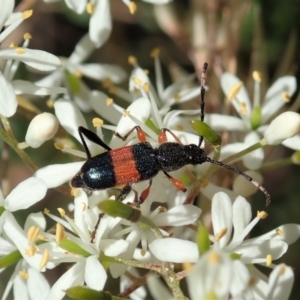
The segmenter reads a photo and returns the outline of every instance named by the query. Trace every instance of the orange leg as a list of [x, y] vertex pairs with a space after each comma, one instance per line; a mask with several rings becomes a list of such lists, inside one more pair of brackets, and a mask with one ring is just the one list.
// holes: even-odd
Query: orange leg
[[114, 134], [118, 137], [124, 141], [126, 141], [126, 140], [131, 133], [135, 130], [137, 131], [137, 138], [138, 138], [140, 142], [146, 142], [146, 136], [144, 132], [141, 128], [140, 126], [136, 126], [132, 128], [128, 133], [123, 136], [122, 137], [119, 133], [115, 132]]

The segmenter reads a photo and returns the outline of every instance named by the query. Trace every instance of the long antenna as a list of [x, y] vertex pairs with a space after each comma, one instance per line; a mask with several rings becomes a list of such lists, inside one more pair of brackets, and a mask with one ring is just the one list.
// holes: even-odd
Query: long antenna
[[[203, 65], [201, 76], [200, 85], [201, 83], [200, 96], [201, 100], [200, 107], [200, 119], [202, 122], [204, 121], [205, 113], [204, 114], [205, 108], [205, 88], [206, 76], [206, 72], [209, 64], [205, 63]], [[203, 136], [200, 135], [199, 138], [199, 142], [198, 147], [200, 148], [203, 141]]]

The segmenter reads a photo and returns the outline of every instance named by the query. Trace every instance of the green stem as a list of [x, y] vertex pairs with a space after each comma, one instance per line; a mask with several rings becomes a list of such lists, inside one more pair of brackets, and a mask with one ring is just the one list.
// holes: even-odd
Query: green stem
[[290, 157], [288, 158], [287, 158], [270, 163], [265, 165], [260, 168], [259, 167], [259, 171], [262, 171], [274, 169], [280, 167], [286, 166], [294, 164], [292, 158]]
[[2, 138], [19, 156], [29, 167], [31, 170], [35, 172], [38, 168], [36, 165], [27, 154], [26, 152], [18, 147], [18, 142], [9, 135], [2, 129], [0, 127], [0, 138]]

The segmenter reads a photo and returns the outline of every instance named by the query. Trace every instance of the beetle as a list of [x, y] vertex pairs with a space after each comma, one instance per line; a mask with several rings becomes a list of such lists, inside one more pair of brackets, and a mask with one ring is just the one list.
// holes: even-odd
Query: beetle
[[[121, 200], [125, 198], [131, 190], [131, 184], [149, 179], [149, 185], [141, 194], [137, 201], [139, 205], [144, 202], [149, 193], [152, 182], [152, 178], [162, 171], [175, 187], [185, 193], [186, 189], [181, 181], [171, 176], [169, 172], [177, 170], [189, 164], [194, 165], [202, 164], [208, 162], [228, 169], [242, 176], [247, 180], [251, 182], [265, 194], [266, 198], [266, 207], [270, 202], [270, 196], [266, 189], [251, 177], [238, 169], [208, 157], [206, 152], [201, 147], [204, 138], [200, 135], [198, 145], [195, 144], [183, 145], [176, 135], [166, 128], [162, 128], [158, 136], [159, 147], [153, 148], [150, 143], [146, 141], [146, 136], [141, 127], [136, 126], [123, 136], [117, 133], [113, 133], [118, 137], [125, 141], [132, 132], [136, 130], [139, 143], [115, 149], [112, 149], [93, 132], [83, 127], [78, 128], [79, 134], [87, 156], [87, 160], [83, 165], [80, 171], [75, 175], [71, 181], [71, 186], [75, 188], [81, 188], [89, 190], [98, 190], [112, 188], [119, 186], [124, 185], [117, 200]], [[201, 88], [200, 92], [201, 100], [201, 109], [200, 120], [204, 121], [204, 114], [205, 78], [208, 64], [204, 63], [201, 78]], [[92, 157], [85, 141], [84, 136], [91, 141], [105, 148], [108, 151]], [[173, 136], [176, 142], [167, 142], [167, 132]]]

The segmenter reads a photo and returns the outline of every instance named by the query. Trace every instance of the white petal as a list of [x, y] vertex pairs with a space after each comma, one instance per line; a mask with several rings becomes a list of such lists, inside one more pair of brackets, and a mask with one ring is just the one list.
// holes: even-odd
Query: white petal
[[128, 242], [123, 240], [118, 240], [106, 239], [101, 241], [100, 242], [100, 247], [104, 254], [108, 256], [114, 257], [126, 251], [128, 247]]
[[19, 276], [17, 275], [15, 278], [13, 287], [13, 291], [14, 299], [30, 300], [28, 293], [28, 290], [26, 285], [26, 281]]
[[0, 72], [0, 91], [1, 89], [0, 98], [0, 114], [6, 117], [10, 117], [15, 114], [18, 105], [14, 90], [12, 86], [4, 77], [1, 71]]
[[68, 8], [69, 8], [74, 11], [78, 14], [82, 14], [84, 12], [86, 5], [86, 0], [65, 0], [66, 5], [67, 3]]
[[75, 176], [75, 175], [80, 169], [84, 162], [83, 161], [81, 162], [77, 162], [64, 164], [50, 165], [40, 169], [35, 172], [35, 177], [42, 179], [45, 183], [48, 188], [53, 188], [63, 184]]
[[216, 114], [205, 114], [205, 122], [215, 130], [218, 131], [225, 130], [241, 132], [248, 130], [247, 125], [243, 120], [237, 117], [224, 115]]
[[[150, 115], [150, 111], [151, 107], [149, 101], [145, 98], [140, 98], [136, 100], [125, 110], [129, 111], [130, 115], [134, 116], [143, 123], [148, 119]], [[128, 133], [132, 128], [136, 126], [136, 125], [129, 116], [125, 116], [123, 115], [119, 121], [117, 126], [116, 131], [117, 132], [122, 136]], [[125, 142], [124, 142], [114, 135], [110, 144], [113, 149], [117, 148], [125, 144]], [[136, 131], [134, 131], [131, 136], [136, 136]], [[129, 137], [127, 143], [130, 139]]]
[[232, 229], [232, 204], [231, 200], [228, 195], [222, 192], [216, 193], [212, 200], [212, 219], [214, 235], [216, 236], [218, 233], [225, 229], [227, 230], [226, 234], [220, 239], [220, 247], [223, 248], [226, 246], [229, 239], [231, 235]]
[[281, 240], [285, 242], [290, 245], [291, 244], [295, 242], [300, 236], [300, 225], [298, 224], [284, 224], [273, 230], [272, 230], [265, 234], [255, 238], [253, 239], [257, 240], [261, 240], [272, 239]]
[[14, 90], [17, 95], [22, 94], [38, 95], [42, 96], [56, 94], [62, 94], [67, 92], [66, 88], [60, 87], [47, 87], [39, 86], [28, 81], [22, 80], [14, 80], [12, 83]]
[[293, 286], [294, 280], [294, 273], [291, 267], [288, 266], [284, 264], [279, 264], [281, 265], [276, 266], [272, 272], [271, 273], [269, 279], [268, 289], [266, 294], [266, 299], [278, 299], [282, 300], [289, 299], [290, 294]]
[[181, 226], [189, 224], [191, 224], [196, 221], [199, 217], [201, 212], [201, 209], [193, 205], [180, 205], [175, 207], [174, 207], [169, 210], [165, 212], [160, 213], [151, 220], [157, 225], [155, 226]]
[[265, 263], [267, 255], [271, 254], [273, 261], [279, 258], [287, 251], [288, 247], [287, 243], [279, 240], [268, 240], [260, 241], [250, 240], [246, 240], [244, 243], [237, 247], [234, 251], [239, 254], [241, 254], [241, 258], [242, 262], [246, 264], [255, 263]]
[[236, 200], [234, 202], [232, 207], [233, 215], [233, 219], [232, 219], [234, 230], [234, 235], [233, 239], [234, 241], [235, 237], [241, 234], [246, 226], [248, 225], [252, 217], [251, 206], [246, 200], [246, 199], [240, 196], [238, 196]]
[[12, 13], [13, 11], [14, 5], [14, 1], [10, 0], [2, 0], [0, 14], [0, 28], [2, 29], [6, 21]]
[[[95, 6], [95, 10], [92, 15], [90, 21], [90, 27], [89, 32], [91, 40], [93, 41], [96, 47], [100, 47], [105, 43], [109, 36], [111, 32], [112, 28], [112, 24], [110, 8], [109, 0], [102, 0], [97, 2]], [[101, 20], [101, 22], [98, 21]]]
[[88, 77], [95, 80], [103, 80], [109, 78], [112, 82], [116, 83], [120, 83], [124, 80], [126, 76], [126, 72], [120, 67], [116, 65], [89, 63], [91, 64], [86, 64], [82, 65], [78, 68], [84, 76]]
[[84, 274], [85, 262], [82, 261], [77, 263], [61, 276], [52, 287], [50, 292], [47, 297], [46, 300], [53, 300], [53, 299], [57, 300], [62, 299], [65, 295], [65, 290], [73, 286], [80, 285], [82, 285], [84, 281]]
[[262, 123], [266, 123], [270, 117], [271, 117], [286, 103], [282, 97], [282, 93], [285, 92], [290, 96], [292, 96], [295, 91], [297, 86], [296, 79], [294, 76], [285, 76], [276, 80], [272, 86], [271, 86], [267, 92], [262, 109]]
[[283, 145], [286, 147], [287, 147], [293, 150], [300, 151], [300, 134], [298, 134], [291, 138], [289, 138], [283, 141], [282, 144]]
[[[233, 191], [238, 195], [240, 195], [244, 197], [248, 197], [252, 195], [258, 191], [258, 189], [253, 183], [248, 181], [242, 176], [238, 176], [234, 179], [233, 186]], [[256, 181], [261, 184], [263, 182], [263, 178], [261, 174], [255, 171], [245, 171], [244, 173], [251, 177]]]
[[231, 292], [233, 298], [235, 298], [235, 296], [238, 296], [243, 293], [246, 288], [251, 280], [248, 268], [239, 260], [235, 260], [233, 261], [232, 262], [234, 271], [232, 275], [232, 283], [230, 288], [230, 292]]
[[160, 299], [169, 300], [174, 300], [174, 298], [165, 285], [163, 285], [161, 281], [158, 278], [158, 277], [153, 274], [149, 274], [151, 275], [147, 278], [147, 285], [152, 296], [154, 300], [162, 300]]
[[[246, 167], [251, 170], [254, 170], [260, 168], [262, 164], [264, 157], [264, 153], [263, 149], [260, 148], [244, 156], [243, 157], [243, 162]], [[245, 145], [248, 147], [253, 145], [260, 141], [261, 139], [257, 132], [253, 131], [250, 131], [246, 136], [244, 140]]]
[[102, 290], [105, 284], [107, 277], [106, 271], [98, 259], [97, 256], [91, 256], [86, 259], [86, 265], [84, 275], [85, 281], [88, 287], [98, 291]]
[[[242, 115], [240, 109], [240, 104], [243, 103], [245, 107], [246, 111], [246, 116], [249, 117], [252, 110], [251, 105], [247, 91], [244, 85], [242, 85], [237, 95], [236, 96], [237, 101], [231, 101], [236, 110], [241, 116], [241, 117], [245, 117], [245, 115]], [[233, 86], [241, 81], [239, 78], [229, 73], [223, 73], [221, 77], [221, 81], [220, 79], [222, 89], [226, 96], [227, 96], [229, 92]]]
[[29, 214], [27, 218], [26, 219], [24, 227], [24, 231], [27, 232], [30, 227], [34, 226], [40, 228], [41, 230], [45, 230], [46, 228], [46, 220], [44, 214], [41, 212], [37, 212], [39, 213], [33, 213]]
[[5, 199], [5, 208], [11, 211], [17, 211], [15, 210], [25, 209], [31, 206], [42, 199], [43, 199], [47, 191], [47, 187], [43, 180], [33, 177], [32, 177], [22, 182], [15, 188], [12, 191]]
[[[56, 69], [61, 66], [61, 62], [60, 59], [53, 55], [47, 52], [40, 50], [35, 50], [26, 48], [22, 48], [22, 51], [18, 51], [19, 48], [8, 48], [4, 49], [0, 49], [0, 59], [11, 59], [21, 61], [31, 67], [42, 71], [52, 71]], [[20, 54], [20, 52], [24, 52], [23, 51], [25, 52]]]
[[[95, 46], [90, 39], [89, 34], [86, 34], [81, 38], [75, 47], [75, 48], [73, 52], [69, 58], [69, 62], [70, 61], [74, 64], [78, 64], [84, 61], [89, 57], [93, 50], [95, 50]], [[83, 0], [84, 3], [87, 0]], [[75, 0], [76, 2], [78, 1], [76, 0]]]
[[48, 282], [42, 273], [32, 268], [28, 268], [27, 273], [28, 271], [29, 279], [27, 280], [27, 284], [29, 295], [31, 300], [36, 300], [45, 299], [50, 291], [50, 286]]
[[266, 130], [264, 134], [265, 139], [268, 144], [271, 145], [275, 145], [279, 144], [285, 140], [285, 139], [290, 138], [294, 136], [299, 133], [300, 133], [300, 114], [294, 112], [288, 111], [281, 114], [272, 121], [269, 126]]
[[197, 246], [195, 243], [189, 241], [173, 238], [166, 238], [164, 239], [160, 239], [156, 240], [149, 244], [149, 248], [156, 258], [162, 261], [165, 261], [177, 263], [190, 262], [195, 262], [198, 260], [199, 254]]

